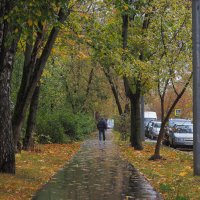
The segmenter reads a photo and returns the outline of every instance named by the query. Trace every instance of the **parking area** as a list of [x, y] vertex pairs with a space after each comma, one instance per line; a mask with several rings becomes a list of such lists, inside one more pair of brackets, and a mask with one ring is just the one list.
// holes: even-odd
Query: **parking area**
[[[192, 152], [193, 150], [193, 125], [192, 120], [188, 119], [176, 118], [173, 118], [169, 119], [165, 126], [164, 130], [164, 135], [162, 144], [181, 151], [188, 152]], [[156, 143], [156, 141], [160, 132], [161, 126], [161, 121], [157, 120], [150, 120], [145, 126], [145, 141], [152, 142]]]

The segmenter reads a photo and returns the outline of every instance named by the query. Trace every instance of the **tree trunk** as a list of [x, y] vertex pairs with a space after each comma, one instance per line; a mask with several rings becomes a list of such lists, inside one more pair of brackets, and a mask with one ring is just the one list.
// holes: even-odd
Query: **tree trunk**
[[[130, 140], [131, 144], [134, 148], [138, 150], [142, 150], [143, 149], [142, 144], [141, 134], [140, 130], [141, 126], [140, 116], [140, 82], [136, 80], [135, 83], [136, 90], [135, 93], [133, 93], [130, 87], [129, 81], [127, 77], [125, 76], [123, 77], [126, 96], [130, 99], [131, 103], [131, 135]], [[122, 22], [123, 20], [122, 27], [122, 36], [123, 42], [122, 44], [123, 50], [126, 50], [127, 48], [128, 34], [128, 30], [129, 18], [128, 14], [124, 14], [123, 16], [122, 14]], [[126, 61], [126, 55], [124, 54], [122, 58], [123, 61]], [[126, 1], [127, 3], [129, 2], [127, 1]]]
[[160, 131], [158, 137], [155, 149], [154, 155], [150, 157], [150, 160], [155, 160], [160, 159], [163, 157], [161, 156], [160, 155], [160, 149], [163, 137], [164, 136], [164, 132], [165, 126], [169, 118], [170, 117], [166, 117], [164, 121], [162, 122]]
[[140, 127], [141, 129], [141, 124], [140, 107], [140, 93], [135, 92], [137, 93], [131, 95], [130, 99], [131, 103], [131, 136], [130, 138], [131, 142], [131, 146], [135, 148], [134, 149], [138, 150], [142, 150], [143, 149], [142, 145], [141, 134]]
[[9, 173], [15, 173], [15, 157], [13, 141], [12, 127], [11, 118], [10, 97], [10, 81], [12, 69], [12, 65], [13, 59], [11, 54], [10, 56], [8, 52], [5, 61], [7, 61], [6, 65], [2, 66], [0, 66], [1, 70], [0, 75], [0, 172]]
[[39, 100], [40, 86], [37, 86], [33, 95], [30, 106], [28, 119], [27, 124], [26, 132], [25, 137], [23, 141], [23, 149], [26, 150], [30, 149], [34, 145], [33, 143], [32, 136], [35, 126], [36, 117], [37, 111]]
[[[41, 58], [37, 58], [37, 54], [36, 51], [38, 51], [37, 47], [34, 51], [33, 49], [32, 56], [32, 60], [36, 60], [36, 62], [30, 62], [29, 70], [31, 71], [31, 75], [30, 75], [27, 80], [26, 75], [27, 77], [26, 71], [22, 73], [26, 80], [23, 84], [23, 81], [20, 87], [20, 91], [18, 95], [17, 102], [15, 107], [14, 114], [12, 120], [14, 139], [15, 145], [16, 147], [20, 137], [22, 124], [23, 124], [24, 117], [31, 100], [36, 87], [40, 79], [50, 53], [57, 36], [60, 29], [59, 27], [53, 27], [51, 31], [47, 41], [40, 57]], [[59, 17], [58, 22], [63, 23], [69, 14], [69, 11], [67, 14], [62, 12], [62, 8], [59, 13]], [[25, 90], [21, 88], [26, 88], [26, 90]]]
[[9, 50], [8, 51], [5, 47], [4, 41], [5, 43], [5, 38], [3, 40], [2, 37], [7, 37], [6, 36], [5, 32], [6, 33], [5, 29], [7, 29], [7, 24], [4, 24], [2, 31], [3, 34], [0, 37], [1, 44], [0, 53], [1, 61], [3, 61], [0, 65], [0, 172], [7, 173], [15, 173], [15, 155], [13, 139], [12, 128], [11, 118], [10, 95], [11, 81], [11, 77], [13, 65], [14, 56], [16, 51], [17, 45], [17, 41], [13, 41], [11, 46]]
[[2, 18], [9, 13], [14, 5], [15, 1], [1, 1], [0, 6], [0, 172], [4, 173], [8, 173], [15, 174], [15, 155], [13, 137], [12, 131], [11, 114], [10, 98], [11, 80], [12, 71], [14, 59], [14, 56], [16, 52], [19, 36], [15, 38], [9, 46], [8, 43], [8, 39], [10, 35], [12, 27], [8, 24], [8, 22]]
[[120, 103], [118, 92], [116, 87], [112, 79], [110, 74], [108, 73], [110, 72], [105, 70], [107, 69], [103, 69], [104, 73], [106, 76], [110, 85], [111, 89], [115, 99], [116, 104], [118, 109], [119, 115], [122, 115], [123, 111], [122, 112], [122, 107]]
[[[13, 134], [14, 138], [15, 146], [17, 146], [17, 142], [19, 142], [19, 139], [21, 128], [22, 126], [25, 113], [24, 110], [25, 109], [29, 106], [28, 105], [27, 103], [25, 104], [23, 110], [22, 107], [24, 102], [23, 101], [27, 92], [31, 77], [34, 66], [33, 62], [34, 63], [36, 62], [36, 58], [32, 56], [32, 54], [36, 54], [35, 51], [37, 51], [36, 48], [38, 46], [37, 44], [39, 43], [39, 39], [37, 37], [33, 51], [32, 49], [32, 45], [28, 42], [26, 43], [26, 47], [24, 55], [25, 57], [23, 70], [23, 74], [19, 91], [18, 92], [17, 99], [14, 112], [12, 119], [13, 130]], [[15, 134], [18, 133], [20, 133], [19, 134]], [[16, 150], [17, 152], [17, 147]]]
[[83, 102], [82, 106], [83, 104], [82, 108], [85, 112], [86, 110], [85, 108], [87, 100], [90, 93], [91, 85], [93, 79], [94, 73], [94, 68], [92, 68], [89, 75], [88, 83], [86, 91], [85, 97], [83, 101]]

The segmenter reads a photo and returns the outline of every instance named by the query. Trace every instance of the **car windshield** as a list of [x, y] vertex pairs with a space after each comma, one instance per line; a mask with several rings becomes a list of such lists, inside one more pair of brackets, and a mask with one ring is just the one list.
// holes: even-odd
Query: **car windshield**
[[147, 124], [154, 120], [156, 119], [153, 118], [144, 118], [144, 124], [147, 125], [149, 125]]
[[183, 126], [177, 126], [176, 128], [176, 132], [179, 133], [193, 133], [193, 125], [185, 125]]
[[161, 127], [161, 123], [155, 123], [154, 126], [156, 128], [160, 128]]
[[190, 124], [191, 125], [192, 124], [191, 120], [183, 119], [170, 119], [169, 122], [169, 126], [172, 127], [174, 127], [172, 126], [176, 124], [177, 125], [183, 125]]

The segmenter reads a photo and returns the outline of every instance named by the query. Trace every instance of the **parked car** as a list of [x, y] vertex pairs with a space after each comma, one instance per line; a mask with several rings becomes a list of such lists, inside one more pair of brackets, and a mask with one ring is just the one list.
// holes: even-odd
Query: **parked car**
[[192, 126], [192, 121], [188, 119], [178, 118], [173, 118], [169, 119], [168, 125], [165, 127], [165, 131], [163, 143], [167, 145], [171, 144], [169, 142], [169, 133], [173, 131], [174, 130], [172, 130], [174, 126], [179, 125], [186, 125], [191, 124]]
[[175, 147], [173, 148], [180, 147], [189, 146], [193, 146], [193, 124], [189, 123], [181, 124], [175, 124], [172, 128], [172, 129], [169, 133], [169, 142], [170, 146]]
[[190, 119], [176, 118], [173, 118], [169, 119], [168, 125], [170, 129], [171, 128], [175, 125], [181, 125], [188, 124], [192, 124], [192, 121]]
[[150, 137], [149, 133], [152, 127], [152, 125], [154, 121], [152, 120], [153, 121], [149, 121], [147, 125], [145, 127], [145, 135], [146, 137]]
[[149, 135], [151, 139], [157, 138], [159, 134], [161, 126], [161, 121], [153, 121], [152, 124], [152, 126], [149, 132]]

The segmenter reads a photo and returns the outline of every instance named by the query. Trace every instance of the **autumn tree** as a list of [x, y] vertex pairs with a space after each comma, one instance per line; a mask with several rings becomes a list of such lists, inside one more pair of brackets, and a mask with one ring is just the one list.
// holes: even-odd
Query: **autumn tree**
[[[70, 13], [69, 2], [63, 3], [62, 1], [48, 2], [43, 2], [43, 1], [36, 4], [31, 4], [36, 10], [37, 8], [36, 17], [34, 14], [28, 21], [28, 26], [30, 26], [33, 31], [28, 36], [26, 40], [25, 56], [24, 63], [23, 74], [20, 88], [18, 94], [14, 112], [12, 119], [13, 132], [15, 145], [19, 142], [20, 134], [23, 121], [28, 107], [31, 101], [34, 92], [40, 78], [49, 56], [52, 48], [57, 36], [61, 26], [64, 22]], [[56, 17], [53, 19], [49, 17], [52, 15]], [[45, 15], [40, 14], [45, 12]]]
[[[74, 34], [75, 40], [80, 43], [87, 46], [90, 50], [90, 57], [92, 58], [94, 67], [94, 72], [96, 68], [102, 69], [107, 79], [114, 97], [118, 110], [119, 114], [123, 114], [123, 101], [121, 97], [121, 93], [119, 90], [121, 83], [120, 84], [121, 77], [117, 76], [116, 70], [115, 69], [117, 65], [121, 62], [120, 57], [121, 59], [120, 50], [121, 52], [120, 43], [120, 30], [119, 26], [116, 26], [116, 18], [113, 18], [113, 13], [114, 13], [112, 4], [110, 5], [105, 2], [93, 2], [88, 7], [90, 8], [86, 14], [86, 12], [82, 13], [79, 17], [75, 19], [76, 25], [71, 24], [71, 29]], [[85, 22], [82, 25], [81, 22]]]
[[[160, 153], [160, 149], [161, 143], [164, 133], [165, 126], [172, 112], [189, 85], [192, 77], [191, 66], [191, 16], [190, 18], [191, 10], [191, 2], [185, 1], [173, 1], [169, 3], [163, 1], [158, 6], [157, 2], [154, 2], [154, 8], [158, 12], [152, 20], [151, 26], [153, 35], [152, 39], [152, 43], [154, 46], [154, 54], [152, 64], [155, 68], [154, 69], [155, 73], [154, 78], [157, 83], [157, 90], [160, 98], [161, 112], [161, 119], [162, 123], [155, 150], [155, 152], [151, 159], [157, 159], [161, 158]], [[165, 110], [165, 103], [168, 91], [172, 90], [174, 94], [174, 98], [171, 101], [169, 107]], [[184, 12], [184, 15], [180, 14]]]
[[142, 144], [140, 126], [141, 128], [140, 111], [140, 101], [141, 95], [147, 92], [151, 88], [151, 84], [150, 80], [151, 76], [150, 67], [151, 49], [149, 45], [150, 39], [149, 41], [148, 33], [149, 25], [153, 14], [151, 5], [149, 0], [144, 2], [134, 1], [125, 1], [122, 5], [120, 10], [122, 18], [122, 43], [123, 53], [122, 57], [123, 63], [122, 71], [124, 83], [126, 94], [129, 98], [131, 103], [131, 143], [134, 148], [139, 150], [143, 149]]

